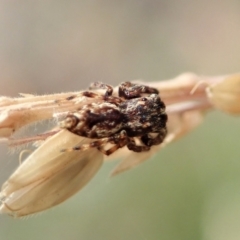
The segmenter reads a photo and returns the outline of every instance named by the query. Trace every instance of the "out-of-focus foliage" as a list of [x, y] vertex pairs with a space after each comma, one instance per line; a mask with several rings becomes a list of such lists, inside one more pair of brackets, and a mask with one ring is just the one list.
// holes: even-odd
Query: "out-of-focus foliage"
[[[232, 0], [216, 1], [153, 1], [149, 0], [137, 1], [13, 1], [1, 0], [0, 5], [0, 94], [14, 96], [19, 92], [40, 94], [78, 90], [87, 87], [92, 81], [102, 81], [117, 85], [120, 81], [139, 79], [149, 80], [170, 78], [188, 70], [203, 75], [219, 75], [239, 71], [240, 3]], [[0, 239], [159, 239], [170, 240], [181, 239], [185, 240], [200, 239], [208, 240], [239, 239], [240, 235], [239, 227], [240, 221], [240, 189], [239, 119], [219, 113], [207, 114], [204, 124], [186, 137], [171, 145], [149, 161], [134, 170], [112, 179], [107, 178], [109, 173], [115, 163], [106, 163], [94, 180], [79, 194], [64, 204], [35, 218], [24, 221], [15, 221], [5, 216], [0, 216]], [[1, 147], [1, 161], [0, 178], [3, 183], [17, 165], [18, 154], [9, 155], [4, 147]]]

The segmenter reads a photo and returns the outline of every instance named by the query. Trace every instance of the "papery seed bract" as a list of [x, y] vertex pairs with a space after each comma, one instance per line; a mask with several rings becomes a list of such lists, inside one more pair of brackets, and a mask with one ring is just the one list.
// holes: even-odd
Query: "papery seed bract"
[[214, 106], [219, 109], [225, 112], [232, 114], [240, 114], [240, 103], [239, 105], [240, 99], [240, 74], [236, 74], [230, 76], [226, 78], [222, 81], [207, 88], [207, 92], [209, 99]]
[[71, 147], [76, 145], [89, 143], [90, 139], [80, 137], [66, 130], [62, 130], [50, 138], [49, 138], [23, 162], [3, 185], [1, 194], [2, 202], [0, 209], [0, 213], [6, 213], [15, 217], [19, 217], [39, 212], [52, 207], [64, 201], [80, 190], [96, 173], [102, 164], [103, 160], [103, 154], [96, 149], [92, 149], [84, 151], [61, 152], [62, 146]]

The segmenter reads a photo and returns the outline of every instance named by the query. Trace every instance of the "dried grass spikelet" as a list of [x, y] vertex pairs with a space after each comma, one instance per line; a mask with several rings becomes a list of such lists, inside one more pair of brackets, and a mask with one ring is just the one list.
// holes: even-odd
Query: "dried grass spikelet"
[[[81, 96], [81, 92], [75, 92], [73, 93], [65, 93], [41, 96], [35, 96], [24, 94], [18, 98], [10, 98], [4, 97], [0, 98], [0, 142], [4, 139], [10, 146], [16, 146], [28, 143], [32, 143], [38, 148], [31, 154], [26, 159], [2, 186], [0, 212], [8, 214], [15, 217], [20, 217], [36, 213], [52, 207], [66, 200], [82, 188], [96, 173], [100, 167], [103, 161], [103, 155], [97, 149], [93, 149], [79, 152], [75, 151], [62, 153], [60, 149], [88, 143], [93, 140], [75, 135], [66, 130], [59, 131], [58, 129], [35, 136], [17, 139], [15, 139], [12, 133], [31, 123], [41, 121], [45, 119], [58, 118], [65, 115], [67, 112], [79, 109], [83, 106], [92, 101], [97, 103], [98, 99], [91, 99]], [[171, 80], [158, 82], [142, 83], [159, 89], [161, 97], [165, 103], [168, 116], [168, 134], [163, 143], [160, 145], [152, 147], [150, 151], [138, 153], [130, 151], [126, 148], [119, 149], [118, 151], [105, 159], [107, 161], [111, 159], [121, 158], [122, 160], [111, 175], [116, 175], [136, 166], [148, 159], [161, 149], [173, 141], [178, 139], [189, 133], [202, 122], [205, 112], [215, 107], [225, 110], [225, 108], [218, 106], [219, 101], [217, 97], [222, 90], [218, 90], [225, 87], [224, 82], [225, 77], [201, 77], [188, 73]], [[200, 82], [207, 82], [207, 84], [201, 84], [192, 92], [191, 90]], [[232, 100], [235, 106], [238, 101], [237, 97]], [[78, 95], [74, 100], [68, 97], [72, 95]], [[216, 88], [217, 85], [222, 83], [221, 87]], [[237, 84], [237, 80], [233, 80], [234, 84]]]
[[64, 201], [77, 192], [94, 176], [102, 164], [103, 156], [99, 154], [97, 149], [92, 149], [89, 151], [81, 152], [81, 156], [75, 151], [68, 153], [61, 152], [62, 146], [71, 147], [80, 144], [88, 143], [89, 139], [83, 138], [71, 133], [66, 130], [62, 130], [46, 141], [27, 158], [2, 186], [1, 196], [3, 200], [0, 210], [1, 213], [6, 213], [15, 217], [20, 217], [45, 210]]
[[[80, 92], [70, 92], [68, 93], [52, 94], [50, 95], [34, 96], [30, 94], [20, 94], [21, 97], [15, 98], [4, 97], [0, 97], [0, 138], [8, 138], [19, 129], [28, 125], [35, 122], [39, 122], [44, 120], [53, 118], [53, 113], [58, 113], [67, 112], [81, 107], [85, 103], [86, 97], [81, 96], [73, 103], [66, 100], [67, 97], [73, 95], [78, 95]], [[88, 102], [92, 100], [89, 98]]]
[[211, 85], [206, 89], [208, 96], [209, 99], [214, 106], [215, 107], [225, 112], [232, 114], [240, 114], [240, 74], [234, 74], [236, 75], [232, 75], [225, 78], [220, 82]]

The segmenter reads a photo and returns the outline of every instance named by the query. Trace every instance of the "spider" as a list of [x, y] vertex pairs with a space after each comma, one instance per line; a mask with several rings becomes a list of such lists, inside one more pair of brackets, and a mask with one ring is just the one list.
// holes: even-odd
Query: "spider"
[[[152, 146], [162, 143], [167, 133], [166, 123], [167, 121], [167, 115], [165, 112], [165, 105], [160, 99], [158, 90], [148, 86], [126, 82], [121, 83], [118, 88], [118, 96], [113, 96], [113, 87], [109, 85], [100, 82], [96, 82], [90, 85], [89, 91], [82, 92], [81, 96], [97, 99], [96, 101], [85, 105], [79, 109], [68, 113], [64, 120], [59, 123], [60, 128], [66, 129], [75, 134], [95, 140], [88, 144], [60, 150], [63, 152], [82, 150], [87, 150], [91, 148], [96, 148], [105, 155], [110, 155], [120, 148], [127, 146], [128, 149], [137, 152], [148, 151]], [[105, 90], [103, 94], [92, 91], [94, 89], [100, 89]], [[68, 96], [67, 100], [72, 100], [81, 95], [77, 95]], [[104, 149], [107, 143], [113, 144], [109, 149]]]

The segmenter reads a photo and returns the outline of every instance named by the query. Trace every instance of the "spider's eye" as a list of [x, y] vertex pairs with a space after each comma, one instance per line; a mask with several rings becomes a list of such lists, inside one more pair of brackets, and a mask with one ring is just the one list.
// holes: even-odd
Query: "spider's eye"
[[144, 101], [147, 101], [147, 98], [144, 97], [140, 100]]

